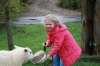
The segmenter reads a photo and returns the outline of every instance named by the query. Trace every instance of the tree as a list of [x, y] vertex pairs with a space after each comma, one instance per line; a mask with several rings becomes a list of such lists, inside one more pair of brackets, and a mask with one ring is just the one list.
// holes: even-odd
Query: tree
[[9, 0], [8, 1], [5, 7], [5, 22], [7, 31], [8, 43], [9, 50], [12, 50], [13, 48], [12, 33], [10, 21], [9, 14]]

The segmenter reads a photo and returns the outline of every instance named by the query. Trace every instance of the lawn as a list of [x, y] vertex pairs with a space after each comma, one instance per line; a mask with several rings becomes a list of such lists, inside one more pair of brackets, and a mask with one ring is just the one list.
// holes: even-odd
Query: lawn
[[[16, 45], [23, 47], [28, 47], [32, 49], [33, 53], [33, 54], [40, 50], [44, 50], [43, 49], [42, 43], [44, 43], [46, 39], [47, 35], [45, 31], [44, 25], [42, 24], [32, 24], [30, 25], [25, 25], [18, 27], [20, 26], [12, 26], [12, 34], [13, 44]], [[64, 23], [66, 24], [68, 29], [72, 34], [79, 45], [81, 48], [81, 23], [79, 22], [73, 22], [75, 23], [71, 22], [67, 22], [69, 23]], [[1, 29], [0, 32], [0, 50], [8, 50], [7, 39], [6, 31], [5, 29]], [[72, 66], [100, 66], [100, 63], [95, 61], [78, 61]], [[37, 65], [33, 64], [29, 61], [22, 66], [52, 66], [52, 61], [48, 60], [49, 61], [45, 61], [43, 64], [39, 64]], [[46, 51], [47, 54], [50, 49], [49, 47]]]

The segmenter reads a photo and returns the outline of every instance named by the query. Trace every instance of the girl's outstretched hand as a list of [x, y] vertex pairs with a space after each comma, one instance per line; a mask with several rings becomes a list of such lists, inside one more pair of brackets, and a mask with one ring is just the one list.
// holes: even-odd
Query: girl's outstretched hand
[[48, 47], [47, 46], [45, 43], [42, 43], [42, 46]]
[[48, 54], [46, 58], [47, 59], [49, 59], [50, 55]]

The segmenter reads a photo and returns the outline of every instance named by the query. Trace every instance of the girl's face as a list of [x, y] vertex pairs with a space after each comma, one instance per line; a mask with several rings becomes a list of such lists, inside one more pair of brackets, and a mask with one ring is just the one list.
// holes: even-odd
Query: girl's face
[[44, 23], [45, 28], [50, 31], [51, 30], [54, 28], [55, 24], [50, 20], [45, 20]]

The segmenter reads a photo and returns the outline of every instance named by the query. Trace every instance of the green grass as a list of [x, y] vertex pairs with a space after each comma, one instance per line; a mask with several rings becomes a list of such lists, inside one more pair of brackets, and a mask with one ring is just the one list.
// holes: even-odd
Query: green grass
[[[24, 25], [20, 27], [13, 26], [12, 30], [12, 34], [13, 44], [23, 47], [28, 47], [32, 49], [34, 55], [34, 53], [40, 50], [44, 50], [43, 49], [42, 43], [45, 42], [47, 35], [43, 24], [33, 24], [31, 25]], [[81, 46], [81, 34], [80, 36], [81, 32], [81, 24], [80, 22], [76, 22], [72, 23], [73, 22], [69, 23], [64, 23], [66, 24], [68, 29], [72, 34], [79, 45]], [[7, 38], [6, 31], [5, 29], [1, 29], [0, 32], [0, 50], [8, 50], [8, 46], [7, 41], [8, 43]], [[72, 66], [100, 66], [100, 63], [93, 61], [78, 61]], [[33, 64], [29, 61], [22, 66], [52, 66], [52, 61], [48, 61], [50, 60], [46, 61], [42, 64], [38, 64], [38, 65]], [[50, 49], [49, 47], [46, 51], [47, 54]]]

